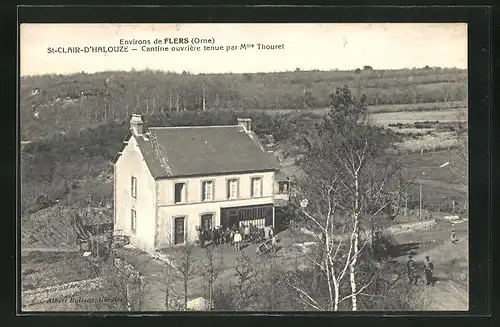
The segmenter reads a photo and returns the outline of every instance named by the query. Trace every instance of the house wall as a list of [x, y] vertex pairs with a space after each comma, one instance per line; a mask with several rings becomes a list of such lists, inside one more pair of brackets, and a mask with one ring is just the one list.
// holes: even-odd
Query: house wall
[[[174, 227], [173, 223], [175, 217], [181, 216], [185, 217], [185, 231], [187, 242], [193, 242], [197, 239], [196, 226], [201, 226], [201, 215], [207, 213], [214, 214], [214, 226], [221, 225], [220, 208], [267, 204], [273, 203], [274, 185], [274, 172], [263, 172], [261, 173], [237, 174], [209, 177], [211, 176], [172, 179], [165, 179], [157, 180], [158, 190], [158, 222], [156, 238], [157, 240], [157, 248], [165, 247], [173, 244]], [[180, 204], [174, 204], [174, 185], [178, 182], [186, 183], [186, 203]], [[214, 180], [214, 200], [202, 202], [202, 181], [207, 180]], [[237, 199], [227, 200], [227, 180], [234, 178], [239, 179], [239, 194]], [[253, 198], [251, 196], [251, 177], [262, 177], [262, 196]]]
[[[132, 136], [115, 164], [115, 225], [114, 229], [122, 230], [124, 234], [130, 236], [131, 243], [141, 249], [149, 253], [154, 252], [154, 242], [156, 213], [155, 204], [155, 181], [152, 177], [140, 151], [134, 136]], [[132, 176], [136, 177], [137, 181], [137, 198], [132, 198], [131, 181]], [[136, 232], [131, 231], [131, 209], [135, 209], [136, 213]]]

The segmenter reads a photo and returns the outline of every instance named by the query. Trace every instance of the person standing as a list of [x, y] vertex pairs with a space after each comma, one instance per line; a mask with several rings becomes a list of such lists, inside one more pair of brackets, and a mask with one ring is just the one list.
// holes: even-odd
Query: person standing
[[219, 245], [220, 237], [220, 230], [218, 226], [216, 226], [216, 228], [214, 230], [213, 244], [216, 246]]
[[458, 240], [456, 236], [456, 228], [454, 223], [452, 223], [451, 237], [451, 241], [454, 245]]
[[426, 285], [433, 285], [433, 271], [434, 265], [433, 267], [433, 262], [431, 261], [429, 256], [427, 256], [425, 257], [424, 266], [426, 278]]
[[240, 247], [242, 239], [242, 236], [238, 230], [237, 230], [234, 235], [234, 239], [233, 239], [235, 246], [235, 250], [239, 252], [241, 247]]
[[245, 241], [248, 241], [250, 236], [250, 227], [247, 225], [245, 225], [243, 230], [244, 232], [244, 237]]
[[414, 260], [413, 259], [412, 255], [409, 255], [407, 263], [407, 271], [409, 282], [409, 284], [417, 284], [417, 280], [415, 272], [416, 268], [416, 264]]
[[268, 233], [269, 240], [270, 238], [271, 240], [274, 236], [274, 231], [273, 227], [270, 227]]

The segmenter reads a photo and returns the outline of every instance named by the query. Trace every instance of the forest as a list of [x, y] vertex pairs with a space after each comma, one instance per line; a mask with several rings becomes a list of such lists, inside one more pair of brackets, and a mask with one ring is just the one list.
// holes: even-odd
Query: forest
[[429, 67], [400, 70], [374, 70], [369, 67], [352, 71], [300, 71], [273, 73], [231, 74], [202, 74], [194, 75], [187, 72], [177, 73], [147, 70], [141, 71], [113, 71], [88, 74], [26, 76], [21, 78], [20, 107], [21, 140], [28, 141], [74, 129], [94, 127], [107, 121], [126, 119], [132, 112], [139, 112], [148, 116], [163, 112], [229, 110], [325, 109], [329, 107], [330, 95], [333, 89], [346, 85], [358, 96], [365, 95], [369, 106], [378, 106], [400, 104], [413, 104], [464, 101], [467, 90], [467, 71], [458, 69]]

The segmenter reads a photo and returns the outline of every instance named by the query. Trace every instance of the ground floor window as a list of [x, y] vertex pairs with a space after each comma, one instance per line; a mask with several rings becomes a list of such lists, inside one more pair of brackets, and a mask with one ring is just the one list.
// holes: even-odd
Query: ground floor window
[[131, 210], [131, 231], [135, 233], [136, 229], [136, 221], [137, 219], [136, 210], [132, 209]]
[[271, 226], [273, 218], [273, 206], [271, 203], [270, 205], [252, 206], [243, 207], [225, 208], [221, 208], [221, 224], [224, 229], [227, 228], [240, 227], [243, 225], [247, 225], [251, 224], [256, 227], [261, 228], [265, 226]]

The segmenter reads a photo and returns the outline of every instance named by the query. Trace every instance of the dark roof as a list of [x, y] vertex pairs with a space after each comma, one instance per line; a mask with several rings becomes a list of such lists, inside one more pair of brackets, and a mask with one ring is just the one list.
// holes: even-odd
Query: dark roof
[[151, 127], [145, 137], [137, 136], [137, 141], [146, 163], [151, 173], [154, 178], [184, 176], [209, 175], [214, 174], [278, 170], [280, 166], [278, 159], [274, 154], [264, 150], [254, 135], [249, 135], [239, 126], [227, 125], [229, 126], [200, 126], [178, 127]]

